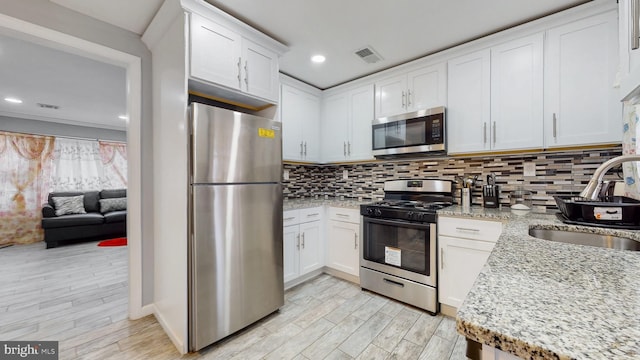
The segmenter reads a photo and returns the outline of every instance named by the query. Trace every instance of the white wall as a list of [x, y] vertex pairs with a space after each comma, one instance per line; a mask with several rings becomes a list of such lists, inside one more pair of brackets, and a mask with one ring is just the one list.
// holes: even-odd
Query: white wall
[[151, 54], [141, 40], [139, 35], [70, 10], [46, 0], [0, 0], [0, 13], [27, 22], [41, 26], [94, 43], [136, 56], [141, 59], [142, 77], [142, 113], [140, 135], [139, 141], [141, 150], [140, 157], [142, 186], [140, 195], [142, 212], [141, 217], [142, 245], [142, 283], [141, 296], [143, 305], [153, 303], [153, 180], [152, 114], [151, 91]]

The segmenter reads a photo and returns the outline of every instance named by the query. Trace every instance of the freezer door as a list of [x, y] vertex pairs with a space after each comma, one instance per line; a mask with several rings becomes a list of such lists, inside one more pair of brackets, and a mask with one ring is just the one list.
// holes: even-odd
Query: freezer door
[[192, 183], [242, 183], [265, 182], [280, 182], [282, 171], [282, 154], [281, 123], [272, 120], [238, 112], [197, 103], [191, 103], [192, 129], [191, 151]]
[[189, 333], [190, 350], [196, 351], [241, 329], [275, 311], [284, 304], [282, 217], [282, 190], [280, 184], [244, 185], [198, 185], [192, 187], [192, 235], [190, 241], [190, 283]]

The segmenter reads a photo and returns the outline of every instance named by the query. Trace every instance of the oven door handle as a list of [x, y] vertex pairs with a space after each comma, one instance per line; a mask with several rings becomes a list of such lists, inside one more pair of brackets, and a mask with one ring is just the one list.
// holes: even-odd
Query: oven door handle
[[431, 225], [435, 225], [435, 223], [427, 222], [413, 222], [404, 220], [396, 219], [391, 220], [389, 219], [384, 219], [374, 218], [363, 216], [363, 220], [366, 222], [384, 225], [398, 226], [407, 226], [415, 228], [424, 229], [428, 229]]
[[399, 282], [395, 281], [385, 278], [383, 278], [384, 282], [401, 287], [404, 287], [404, 284]]

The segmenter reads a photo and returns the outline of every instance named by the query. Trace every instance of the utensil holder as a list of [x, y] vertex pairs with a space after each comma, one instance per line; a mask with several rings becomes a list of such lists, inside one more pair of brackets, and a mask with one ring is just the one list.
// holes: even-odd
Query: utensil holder
[[497, 185], [485, 185], [483, 188], [483, 204], [485, 208], [498, 208], [500, 205], [499, 199], [500, 191], [500, 187]]
[[461, 205], [465, 211], [466, 210], [469, 209], [471, 205], [471, 193], [469, 188], [462, 188], [461, 191]]

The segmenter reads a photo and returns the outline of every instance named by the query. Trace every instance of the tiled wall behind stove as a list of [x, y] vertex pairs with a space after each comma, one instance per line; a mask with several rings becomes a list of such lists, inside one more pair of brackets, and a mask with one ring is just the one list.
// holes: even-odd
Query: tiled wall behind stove
[[[553, 195], [563, 195], [576, 194], [582, 190], [598, 166], [605, 161], [621, 154], [621, 146], [611, 148], [592, 150], [537, 153], [475, 157], [428, 158], [413, 160], [400, 160], [338, 165], [307, 165], [285, 164], [284, 169], [289, 171], [289, 180], [284, 182], [284, 194], [287, 199], [323, 197], [351, 198], [365, 200], [380, 200], [384, 194], [382, 189], [385, 181], [395, 179], [437, 178], [455, 180], [457, 176], [471, 176], [478, 175], [479, 182], [472, 190], [474, 205], [482, 205], [482, 186], [489, 173], [496, 173], [497, 184], [501, 187], [500, 203], [504, 206], [510, 204], [509, 192], [520, 188], [531, 191], [533, 206], [552, 208], [556, 207]], [[524, 177], [523, 168], [526, 162], [535, 163], [536, 177]], [[606, 179], [615, 180], [620, 179], [614, 171], [610, 171]], [[460, 187], [456, 185], [455, 201], [459, 203]], [[343, 179], [343, 173], [346, 169], [349, 179]]]

